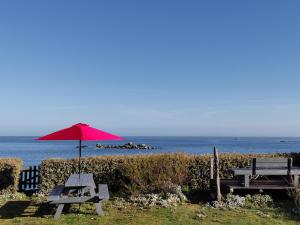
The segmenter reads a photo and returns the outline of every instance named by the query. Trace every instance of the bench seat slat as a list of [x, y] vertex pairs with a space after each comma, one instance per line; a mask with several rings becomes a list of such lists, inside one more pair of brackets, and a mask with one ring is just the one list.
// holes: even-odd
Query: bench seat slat
[[97, 198], [94, 196], [80, 196], [78, 197], [63, 197], [59, 199], [53, 201], [49, 204], [71, 204], [78, 203], [93, 202], [97, 202]]

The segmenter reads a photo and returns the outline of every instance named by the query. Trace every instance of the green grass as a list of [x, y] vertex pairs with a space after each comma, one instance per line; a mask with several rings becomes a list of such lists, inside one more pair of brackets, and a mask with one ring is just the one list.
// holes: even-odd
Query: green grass
[[[282, 203], [280, 208], [259, 210], [255, 209], [242, 209], [226, 210], [206, 208], [198, 204], [184, 204], [172, 209], [162, 208], [143, 209], [131, 206], [121, 207], [117, 207], [111, 201], [104, 204], [103, 208], [105, 212], [105, 216], [96, 216], [94, 206], [90, 204], [81, 205], [80, 212], [78, 205], [74, 205], [70, 208], [65, 210], [63, 214], [59, 220], [54, 220], [53, 215], [56, 209], [46, 204], [38, 203], [28, 198], [24, 200], [0, 201], [0, 224], [13, 224], [44, 225], [49, 224], [53, 225], [76, 224], [84, 225], [101, 224], [106, 225], [110, 224], [117, 225], [126, 224], [135, 225], [145, 225], [149, 224], [154, 225], [168, 224], [173, 225], [184, 225], [203, 224], [207, 225], [214, 224], [231, 225], [241, 224], [239, 225], [256, 224], [271, 225], [282, 224], [293, 225], [300, 224], [300, 217], [294, 216], [291, 212], [292, 205], [291, 202]], [[208, 216], [203, 219], [197, 219], [196, 212], [200, 209]]]

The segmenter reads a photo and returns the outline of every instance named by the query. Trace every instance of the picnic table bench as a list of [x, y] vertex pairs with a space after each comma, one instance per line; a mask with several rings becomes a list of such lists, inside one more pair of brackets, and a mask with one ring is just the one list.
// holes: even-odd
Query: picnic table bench
[[109, 195], [108, 188], [107, 184], [98, 184], [98, 194], [95, 193], [96, 186], [92, 174], [76, 174], [71, 174], [67, 181], [64, 185], [59, 185], [55, 186], [48, 196], [47, 201], [51, 204], [58, 204], [58, 207], [54, 216], [55, 220], [59, 218], [61, 214], [65, 204], [73, 204], [77, 203], [79, 204], [89, 202], [93, 202], [96, 208], [97, 215], [102, 215], [103, 213], [101, 205], [102, 201], [109, 199]]
[[[299, 188], [299, 182], [300, 168], [292, 166], [292, 158], [253, 158], [251, 162], [251, 166], [246, 167], [242, 168], [234, 168], [230, 170], [235, 178], [227, 179], [221, 179], [221, 187], [227, 188], [231, 192], [238, 189], [247, 189], [270, 190], [291, 189], [295, 188]], [[211, 159], [211, 188], [214, 188], [215, 182], [213, 179], [213, 159]]]
[[287, 176], [292, 178], [292, 182], [293, 186], [297, 187], [299, 186], [299, 182], [300, 168], [296, 167], [292, 167], [292, 159], [290, 158], [253, 158], [252, 161], [251, 167], [240, 168], [236, 168], [232, 169], [234, 176], [241, 176], [243, 177], [242, 184], [243, 182], [245, 188], [249, 188], [250, 184], [250, 177], [259, 176]]

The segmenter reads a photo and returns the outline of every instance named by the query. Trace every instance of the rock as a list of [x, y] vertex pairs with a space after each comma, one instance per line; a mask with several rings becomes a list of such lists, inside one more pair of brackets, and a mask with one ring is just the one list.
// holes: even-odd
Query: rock
[[160, 149], [157, 147], [153, 147], [149, 145], [145, 144], [135, 144], [132, 142], [128, 142], [127, 144], [121, 145], [103, 145], [99, 143], [96, 144], [96, 148], [103, 149], [139, 149], [143, 150], [150, 149]]

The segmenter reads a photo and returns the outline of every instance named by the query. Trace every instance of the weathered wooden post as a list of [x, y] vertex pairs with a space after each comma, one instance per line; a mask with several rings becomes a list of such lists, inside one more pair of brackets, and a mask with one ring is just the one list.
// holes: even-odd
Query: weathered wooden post
[[216, 199], [219, 203], [220, 202], [222, 198], [221, 193], [220, 183], [219, 166], [219, 158], [218, 151], [216, 147], [214, 147], [214, 176], [216, 187]]

